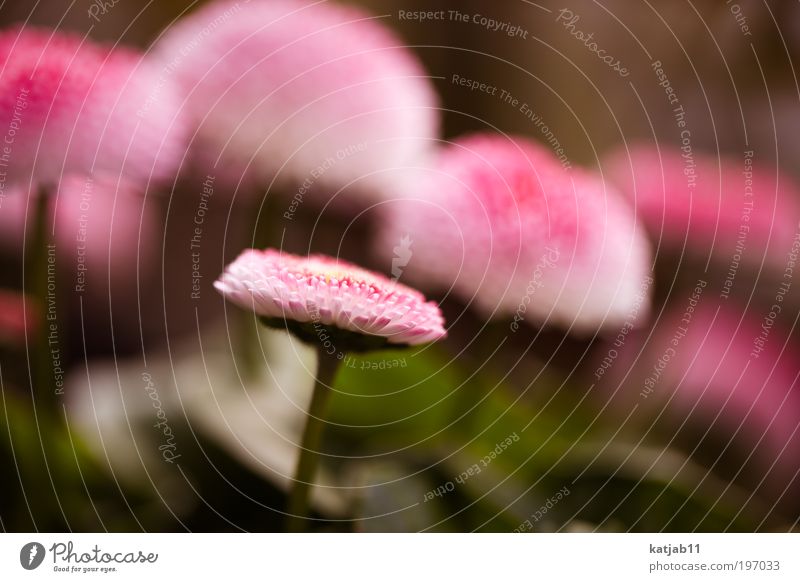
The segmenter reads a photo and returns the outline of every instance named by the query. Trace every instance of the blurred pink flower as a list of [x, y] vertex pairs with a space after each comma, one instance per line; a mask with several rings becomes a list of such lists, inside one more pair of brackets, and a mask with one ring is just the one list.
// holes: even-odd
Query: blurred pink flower
[[538, 324], [553, 322], [583, 332], [618, 323], [635, 311], [640, 315], [646, 314], [650, 295], [641, 289], [649, 274], [650, 250], [642, 229], [636, 227], [633, 212], [627, 203], [595, 176], [584, 171], [564, 168], [549, 150], [526, 139], [479, 134], [459, 139], [441, 152], [439, 158], [405, 198], [386, 204], [378, 248], [385, 262], [393, 251], [395, 263], [403, 240], [407, 249], [402, 275], [417, 284], [451, 289], [465, 300], [473, 302], [486, 315], [514, 316], [513, 329], [523, 320]]
[[0, 289], [0, 343], [19, 344], [25, 342], [27, 330], [38, 330], [40, 322], [37, 311], [32, 308], [31, 301], [20, 293]]
[[185, 140], [188, 127], [178, 112], [180, 103], [173, 88], [165, 79], [159, 78], [157, 69], [133, 51], [100, 46], [78, 36], [44, 29], [16, 27], [0, 32], [0, 130], [5, 147], [0, 154], [0, 195], [10, 184], [58, 183], [65, 174], [91, 174], [98, 172], [135, 179], [145, 183], [150, 179], [163, 179], [176, 172], [185, 150]]
[[[73, 288], [83, 282], [86, 290], [95, 291], [101, 296], [107, 293], [104, 283], [110, 276], [117, 294], [136, 287], [138, 269], [152, 261], [156, 240], [155, 215], [152, 203], [147, 205], [139, 189], [129, 182], [117, 182], [102, 179], [94, 180], [87, 177], [68, 176], [60, 183], [52, 204], [48, 227], [53, 229], [57, 266], [69, 273], [69, 287]], [[15, 189], [0, 201], [0, 247], [17, 259], [22, 252], [26, 218], [31, 230], [35, 203], [22, 189]]]
[[303, 339], [311, 339], [333, 329], [371, 337], [396, 345], [416, 345], [439, 339], [446, 335], [443, 317], [437, 305], [426, 301], [423, 295], [415, 290], [343, 261], [320, 255], [301, 257], [269, 249], [263, 251], [247, 249], [228, 267], [214, 286], [230, 301], [261, 316], [275, 321], [276, 326], [288, 326], [297, 333], [290, 323], [308, 324], [299, 336]]
[[704, 260], [709, 256], [727, 264], [734, 260], [758, 267], [763, 260], [781, 270], [800, 226], [800, 190], [790, 178], [775, 169], [760, 165], [752, 155], [745, 154], [739, 159], [729, 157], [719, 158], [695, 154], [687, 158], [677, 149], [642, 144], [633, 146], [629, 151], [621, 147], [608, 155], [601, 163], [602, 173], [634, 202], [637, 213], [660, 245], [678, 252], [683, 250]]
[[750, 457], [749, 462], [759, 465], [758, 478], [763, 475], [780, 492], [800, 468], [800, 387], [798, 383], [800, 364], [796, 356], [800, 348], [785, 330], [766, 321], [766, 314], [758, 309], [743, 314], [728, 301], [719, 306], [701, 298], [690, 313], [681, 304], [666, 314], [643, 348], [644, 332], [629, 339], [613, 366], [609, 390], [624, 380], [629, 387], [628, 396], [640, 404], [644, 402], [659, 416], [665, 409], [670, 417], [666, 424], [672, 432], [679, 430], [685, 424], [695, 428], [695, 433], [709, 434], [709, 441], [740, 450], [740, 458]]
[[357, 180], [356, 189], [374, 194], [405, 176], [404, 167], [418, 163], [439, 131], [438, 100], [423, 67], [403, 42], [375, 18], [359, 10], [329, 2], [310, 3], [300, 0], [255, 1], [247, 3], [223, 0], [213, 2], [183, 19], [166, 32], [155, 48], [167, 74], [175, 78], [186, 94], [186, 106], [200, 126], [197, 148], [203, 164], [219, 158], [222, 172], [236, 172], [264, 182], [277, 176], [280, 181], [303, 186], [303, 192], [322, 189], [327, 200], [334, 190]]

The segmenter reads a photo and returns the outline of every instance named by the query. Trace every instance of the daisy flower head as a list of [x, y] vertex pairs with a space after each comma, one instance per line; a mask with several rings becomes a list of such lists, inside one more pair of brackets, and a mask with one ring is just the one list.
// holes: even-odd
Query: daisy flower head
[[[79, 288], [83, 288], [86, 280], [90, 289], [107, 280], [114, 283], [115, 293], [136, 288], [139, 270], [144, 270], [152, 264], [157, 236], [154, 224], [158, 221], [153, 204], [148, 205], [138, 183], [114, 179], [99, 174], [93, 177], [78, 175], [64, 176], [57, 186], [47, 218], [48, 226], [52, 225], [53, 240], [59, 249], [59, 263], [73, 263], [75, 272], [81, 273]], [[20, 186], [11, 189], [0, 205], [0, 253], [18, 257], [23, 251], [25, 234], [30, 237], [33, 229], [33, 214], [38, 191], [28, 192]]]
[[246, 182], [276, 179], [288, 185], [306, 184], [305, 189], [330, 193], [353, 182], [359, 192], [380, 192], [402, 176], [404, 168], [423, 159], [439, 128], [438, 100], [428, 76], [415, 55], [380, 20], [360, 10], [330, 2], [310, 2], [302, 0], [254, 0], [247, 3], [221, 0], [212, 2], [176, 23], [159, 41], [154, 50], [185, 95], [187, 109], [199, 125], [195, 151], [203, 160], [214, 159], [217, 166], [236, 169]]
[[261, 250], [247, 249], [230, 265], [215, 283], [216, 289], [227, 299], [245, 309], [251, 309], [268, 325], [287, 329], [308, 343], [324, 341], [342, 351], [363, 351], [389, 346], [417, 345], [443, 338], [446, 334], [443, 317], [438, 306], [428, 300], [418, 291], [352, 264], [322, 255], [298, 256], [271, 249]]
[[16, 27], [0, 32], [0, 132], [5, 133], [5, 148], [2, 161], [8, 184], [57, 184], [65, 174], [92, 174], [98, 172], [144, 181], [164, 179], [175, 173], [184, 151], [188, 126], [179, 112], [180, 103], [172, 85], [160, 77], [156, 68], [141, 55], [131, 50], [106, 47], [76, 35], [32, 27]]
[[761, 163], [752, 151], [748, 151], [739, 159], [698, 154], [688, 157], [675, 147], [635, 144], [629, 148], [619, 148], [606, 156], [601, 164], [604, 175], [635, 203], [637, 213], [660, 246], [673, 252], [684, 252], [701, 259], [711, 258], [728, 265], [733, 258], [750, 267], [758, 267], [762, 264], [783, 270], [787, 252], [792, 249], [800, 218], [800, 189], [790, 177]]
[[39, 333], [41, 324], [36, 310], [31, 307], [32, 299], [14, 291], [0, 289], [0, 345], [22, 345], [31, 332]]
[[649, 278], [650, 247], [627, 202], [595, 175], [580, 169], [566, 169], [548, 149], [525, 138], [510, 138], [498, 135], [476, 134], [456, 140], [444, 149], [410, 194], [385, 205], [384, 219], [377, 248], [384, 255], [397, 248], [398, 241], [412, 239], [410, 258], [402, 274], [415, 284], [448, 289], [487, 316], [513, 317], [516, 328], [523, 319], [536, 324], [553, 322], [581, 333], [622, 322], [634, 310], [643, 316], [649, 303], [647, 293], [642, 294], [642, 282]]
[[[690, 297], [696, 301], [693, 312], [689, 313], [684, 305], [671, 307], [652, 330], [638, 332], [623, 346], [607, 380], [609, 390], [631, 402], [643, 403], [655, 419], [665, 415], [664, 427], [675, 432], [675, 426], [695, 427], [691, 439], [704, 432], [710, 442], [720, 443], [743, 466], [742, 475], [749, 474], [783, 496], [789, 484], [796, 481], [800, 455], [800, 432], [797, 427], [800, 414], [799, 364], [795, 355], [799, 350], [791, 331], [779, 325], [770, 328], [770, 334], [764, 334], [762, 314], [754, 315], [737, 303], [725, 302], [718, 304], [704, 294], [705, 284], [698, 283]], [[614, 402], [621, 410], [628, 404]]]

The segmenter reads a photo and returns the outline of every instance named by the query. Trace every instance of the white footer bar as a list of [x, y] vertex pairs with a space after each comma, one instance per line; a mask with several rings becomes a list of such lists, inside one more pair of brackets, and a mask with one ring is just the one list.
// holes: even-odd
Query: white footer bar
[[577, 580], [579, 576], [627, 581], [658, 580], [800, 580], [800, 536], [793, 534], [374, 534], [5, 534], [0, 535], [0, 580], [164, 580], [171, 576], [201, 575], [200, 579], [245, 580], [314, 580], [358, 582], [447, 580], [470, 581], [541, 580], [556, 579]]

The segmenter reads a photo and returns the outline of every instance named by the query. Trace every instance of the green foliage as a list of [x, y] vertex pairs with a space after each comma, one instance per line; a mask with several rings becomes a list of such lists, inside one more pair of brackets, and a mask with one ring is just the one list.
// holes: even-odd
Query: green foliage
[[[398, 482], [374, 476], [373, 482], [396, 493], [379, 495], [369, 487], [360, 511], [367, 529], [377, 531], [414, 527], [434, 531], [579, 531], [583, 530], [620, 531], [752, 531], [763, 516], [733, 487], [717, 478], [675, 449], [660, 448], [654, 443], [632, 441], [619, 431], [619, 415], [599, 415], [588, 392], [550, 374], [536, 373], [542, 367], [531, 365], [530, 377], [536, 379], [524, 389], [501, 381], [498, 371], [475, 373], [451, 359], [440, 345], [413, 352], [382, 353], [353, 360], [338, 375], [327, 434], [328, 447], [332, 453], [353, 457], [352, 463], [375, 468], [375, 475], [391, 473]], [[381, 362], [400, 361], [405, 358], [408, 366], [381, 367]], [[374, 516], [404, 508], [401, 512], [380, 518]]]

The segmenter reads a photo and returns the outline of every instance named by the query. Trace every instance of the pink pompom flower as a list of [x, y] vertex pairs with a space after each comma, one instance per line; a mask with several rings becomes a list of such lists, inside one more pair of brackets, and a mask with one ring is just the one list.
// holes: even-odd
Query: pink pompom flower
[[786, 175], [759, 163], [752, 152], [745, 152], [740, 159], [695, 154], [687, 158], [678, 149], [639, 144], [628, 149], [621, 148], [609, 154], [601, 163], [602, 173], [634, 202], [637, 212], [660, 247], [679, 253], [684, 248], [686, 253], [704, 260], [710, 257], [723, 263], [742, 263], [757, 267], [763, 262], [783, 270], [786, 256], [800, 230], [800, 188]]
[[[135, 298], [138, 272], [147, 268], [153, 261], [157, 233], [153, 231], [156, 220], [153, 204], [147, 204], [138, 186], [128, 181], [119, 181], [100, 175], [93, 177], [71, 175], [63, 178], [52, 198], [47, 219], [48, 229], [54, 232], [53, 242], [58, 252], [58, 263], [69, 275], [70, 287], [80, 290], [85, 289], [94, 299], [103, 299], [108, 293], [104, 285], [107, 280], [113, 285], [115, 294]], [[26, 232], [31, 235], [36, 192], [30, 197], [23, 188], [15, 188], [4, 198], [0, 199], [0, 249], [12, 257], [20, 257]]]
[[[763, 477], [772, 490], [782, 494], [786, 486], [796, 480], [800, 465], [800, 366], [796, 356], [800, 348], [789, 331], [771, 323], [767, 312], [751, 306], [745, 313], [728, 301], [719, 305], [702, 295], [702, 285], [692, 291], [689, 304], [672, 307], [653, 331], [631, 337], [614, 363], [608, 379], [609, 390], [615, 390], [619, 384], [624, 384], [629, 401], [647, 405], [654, 415], [669, 414], [664, 427], [670, 432], [683, 425], [694, 428], [693, 434], [709, 435], [706, 442], [724, 443], [725, 449], [738, 450], [738, 459], [746, 468], [742, 472]], [[692, 299], [698, 298], [691, 312]], [[690, 446], [698, 445], [693, 437]]]
[[31, 333], [40, 333], [40, 323], [38, 313], [30, 305], [31, 300], [20, 293], [0, 289], [0, 343], [15, 345], [22, 344]]
[[303, 192], [321, 190], [327, 195], [356, 181], [354, 188], [360, 192], [378, 193], [405, 176], [404, 169], [421, 161], [439, 130], [438, 99], [421, 64], [400, 39], [376, 19], [360, 10], [330, 2], [311, 3], [303, 0], [252, 1], [248, 3], [222, 0], [213, 2], [181, 20], [164, 34], [154, 48], [168, 75], [180, 84], [186, 97], [186, 106], [200, 126], [196, 146], [202, 160], [214, 159], [223, 171], [233, 168], [248, 179], [279, 181], [293, 186], [303, 184]]
[[184, 152], [188, 126], [179, 113], [180, 102], [170, 84], [159, 78], [158, 70], [135, 51], [100, 46], [78, 36], [42, 29], [16, 27], [0, 32], [0, 133], [6, 147], [0, 154], [0, 190], [14, 184], [57, 184], [65, 174], [91, 174], [98, 172], [144, 181], [163, 179], [175, 173]]
[[417, 285], [449, 289], [488, 316], [513, 317], [512, 328], [515, 332], [522, 320], [538, 324], [553, 322], [583, 333], [626, 320], [632, 315], [644, 316], [650, 304], [645, 282], [649, 279], [650, 247], [627, 202], [594, 175], [577, 169], [566, 170], [550, 151], [528, 139], [478, 134], [456, 140], [442, 151], [434, 164], [421, 174], [418, 184], [404, 197], [385, 205], [384, 220], [377, 247], [385, 262], [402, 263], [397, 274]]
[[302, 340], [316, 346], [318, 360], [317, 379], [309, 407], [294, 483], [287, 504], [287, 530], [302, 531], [309, 506], [309, 494], [319, 461], [319, 447], [327, 403], [337, 370], [347, 351], [366, 351], [383, 348], [418, 345], [445, 337], [444, 319], [437, 305], [428, 301], [417, 291], [354, 265], [321, 255], [302, 257], [271, 249], [261, 250], [248, 249], [228, 266], [214, 285], [224, 297], [243, 308], [252, 310], [268, 326], [287, 329]]
[[245, 309], [251, 309], [269, 325], [287, 328], [301, 338], [312, 343], [323, 340], [323, 333], [337, 349], [359, 351], [390, 345], [416, 345], [443, 338], [446, 334], [443, 317], [437, 305], [427, 301], [418, 291], [346, 262], [320, 255], [301, 257], [270, 249], [262, 250], [245, 250], [227, 269], [214, 285], [227, 299]]

